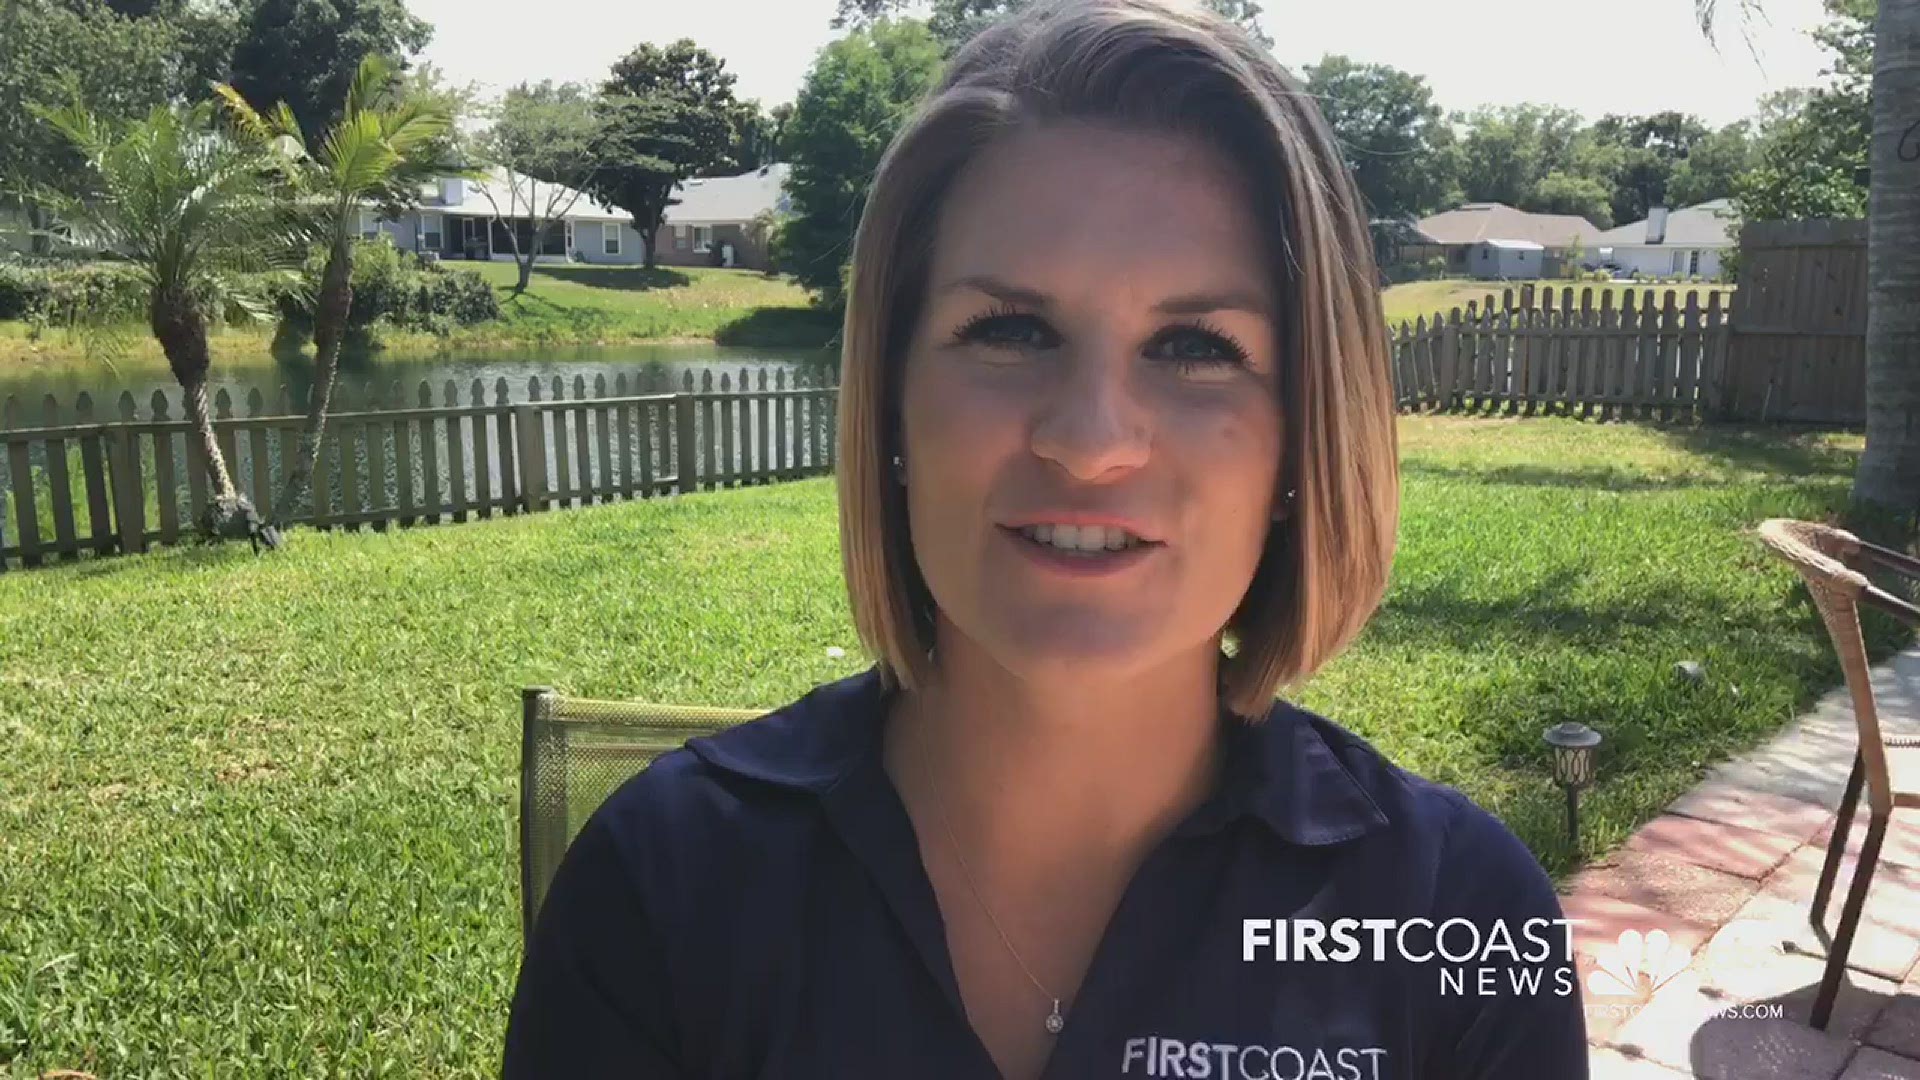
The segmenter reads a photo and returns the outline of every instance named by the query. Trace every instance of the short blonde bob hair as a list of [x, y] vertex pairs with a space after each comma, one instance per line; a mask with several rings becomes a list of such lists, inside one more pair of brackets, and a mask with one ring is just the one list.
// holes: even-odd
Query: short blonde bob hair
[[890, 460], [901, 451], [900, 405], [903, 363], [924, 301], [930, 244], [945, 191], [973, 155], [1010, 129], [1060, 120], [1100, 121], [1201, 137], [1225, 153], [1271, 201], [1258, 208], [1279, 288], [1280, 395], [1285, 424], [1282, 490], [1296, 490], [1290, 513], [1272, 526], [1251, 584], [1223, 631], [1221, 701], [1236, 714], [1253, 720], [1266, 715], [1279, 688], [1302, 681], [1343, 649], [1371, 616], [1386, 589], [1398, 522], [1397, 441], [1386, 332], [1365, 209], [1321, 112], [1291, 76], [1240, 28], [1205, 11], [1160, 0], [1043, 0], [980, 34], [953, 58], [939, 84], [894, 139], [876, 175], [856, 234], [845, 321], [836, 451], [844, 571], [857, 630], [887, 685], [912, 689], [933, 675], [934, 603], [912, 552], [905, 490], [895, 480]]

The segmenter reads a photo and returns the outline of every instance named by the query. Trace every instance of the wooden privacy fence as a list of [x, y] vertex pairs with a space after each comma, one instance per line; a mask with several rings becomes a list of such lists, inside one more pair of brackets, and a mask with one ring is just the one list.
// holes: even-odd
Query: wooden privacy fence
[[1750, 222], [1741, 229], [1739, 282], [1732, 307], [1734, 337], [1726, 396], [1730, 413], [1744, 419], [1860, 424], [1865, 421], [1868, 290], [1867, 229], [1863, 220]]
[[[464, 391], [450, 379], [437, 395], [422, 381], [410, 400], [398, 383], [367, 401], [342, 387], [335, 392], [308, 502], [292, 519], [323, 528], [425, 524], [799, 478], [832, 471], [838, 387], [797, 373], [740, 370], [738, 376], [684, 373], [677, 393], [656, 376], [658, 391], [620, 374], [609, 389], [605, 376], [571, 379], [531, 377], [520, 401], [511, 400], [506, 378], [497, 379], [491, 392], [476, 378]], [[150, 542], [172, 543], [194, 530], [211, 492], [205, 453], [164, 392], [155, 391], [143, 418], [131, 393], [122, 393], [108, 418], [84, 392], [68, 413], [49, 395], [32, 415], [11, 396], [0, 408], [0, 572], [13, 560], [31, 567], [53, 558], [143, 551]], [[236, 487], [264, 509], [276, 498], [304, 421], [304, 403], [293, 403], [283, 386], [272, 410], [254, 389], [240, 417], [225, 389], [214, 398], [216, 437]]]
[[1544, 287], [1536, 301], [1534, 286], [1526, 285], [1460, 308], [1405, 324], [1391, 334], [1396, 401], [1402, 409], [1575, 415], [1592, 417], [1668, 419], [1696, 413], [1717, 418], [1727, 414], [1727, 372], [1731, 323], [1719, 292], [1710, 292], [1702, 302], [1699, 290], [1626, 291], [1616, 303], [1616, 290], [1590, 287]]

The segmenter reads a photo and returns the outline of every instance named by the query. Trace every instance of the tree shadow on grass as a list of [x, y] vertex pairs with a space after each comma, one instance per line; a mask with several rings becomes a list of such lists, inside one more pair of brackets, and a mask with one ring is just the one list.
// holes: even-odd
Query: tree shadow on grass
[[830, 312], [817, 307], [758, 307], [721, 326], [714, 335], [717, 344], [733, 346], [753, 346], [773, 348], [826, 348], [834, 344], [840, 329], [840, 319]]
[[1560, 468], [1535, 465], [1521, 465], [1480, 468], [1438, 464], [1409, 459], [1401, 463], [1402, 475], [1409, 478], [1462, 481], [1512, 486], [1585, 488], [1622, 492], [1726, 487], [1749, 481], [1707, 476], [1658, 477], [1609, 466], [1576, 466]]
[[1724, 468], [1772, 474], [1796, 479], [1852, 477], [1860, 457], [1856, 451], [1826, 444], [1822, 441], [1833, 429], [1805, 427], [1713, 424], [1679, 426], [1650, 424], [1650, 429], [1672, 444]]
[[692, 278], [684, 272], [670, 268], [616, 267], [581, 265], [548, 265], [536, 264], [533, 271], [534, 277], [545, 277], [589, 287], [623, 291], [646, 291], [687, 286], [692, 283]]

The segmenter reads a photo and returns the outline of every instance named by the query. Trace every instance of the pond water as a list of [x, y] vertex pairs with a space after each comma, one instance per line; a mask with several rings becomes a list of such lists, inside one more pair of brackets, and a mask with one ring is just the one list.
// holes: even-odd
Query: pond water
[[[529, 379], [538, 376], [547, 399], [553, 377], [562, 378], [571, 399], [575, 377], [582, 377], [590, 392], [598, 376], [605, 376], [610, 394], [616, 377], [625, 374], [630, 388], [678, 387], [685, 373], [739, 376], [742, 369], [772, 377], [777, 370], [806, 375], [815, 386], [837, 366], [837, 352], [829, 350], [775, 349], [694, 344], [532, 348], [478, 351], [447, 356], [390, 358], [377, 353], [343, 354], [335, 394], [357, 404], [373, 397], [388, 403], [397, 384], [408, 405], [417, 403], [418, 386], [425, 381], [439, 405], [449, 380], [457, 385], [461, 399], [467, 401], [473, 381], [480, 380], [492, 402], [497, 380], [506, 379], [510, 401], [526, 401]], [[162, 360], [116, 361], [111, 367], [99, 358], [56, 362], [0, 362], [0, 403], [16, 398], [24, 425], [39, 421], [44, 399], [52, 394], [65, 420], [81, 391], [93, 397], [96, 418], [116, 417], [114, 403], [123, 391], [131, 391], [141, 417], [146, 418], [154, 390], [164, 391], [174, 418], [179, 416], [180, 389]], [[245, 415], [248, 392], [258, 389], [270, 405], [285, 386], [294, 402], [303, 401], [314, 379], [311, 356], [276, 357], [263, 353], [256, 363], [216, 360], [209, 377], [209, 398], [227, 389], [237, 415]]]

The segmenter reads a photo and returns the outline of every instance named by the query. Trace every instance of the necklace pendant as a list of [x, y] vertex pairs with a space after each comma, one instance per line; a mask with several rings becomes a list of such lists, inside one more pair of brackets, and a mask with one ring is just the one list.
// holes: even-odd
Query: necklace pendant
[[1063, 1030], [1065, 1021], [1060, 1012], [1058, 999], [1054, 999], [1052, 1003], [1052, 1010], [1044, 1023], [1047, 1033], [1057, 1035]]

